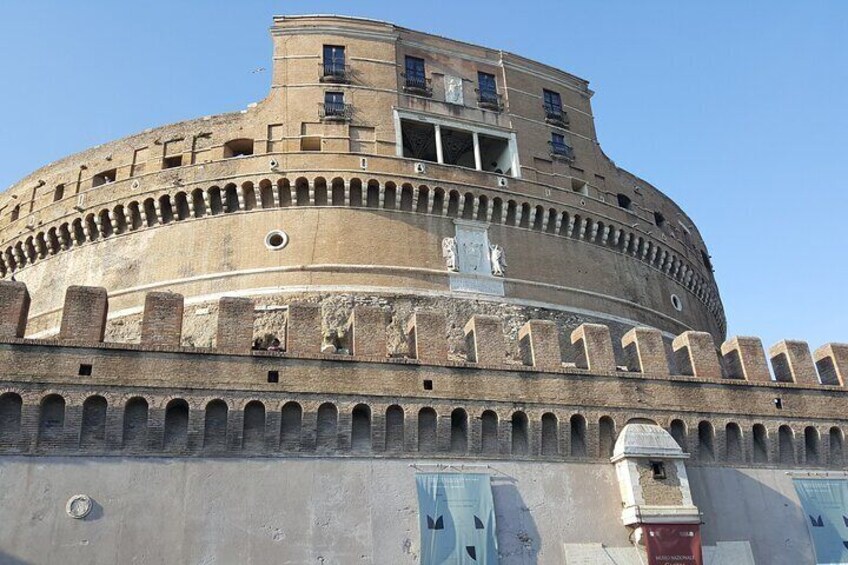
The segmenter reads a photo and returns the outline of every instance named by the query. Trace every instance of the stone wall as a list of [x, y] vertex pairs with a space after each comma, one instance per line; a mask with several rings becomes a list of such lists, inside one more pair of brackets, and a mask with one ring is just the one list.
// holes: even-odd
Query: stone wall
[[[559, 565], [565, 562], [565, 549], [573, 544], [591, 544], [604, 556], [632, 547], [620, 517], [620, 502], [614, 470], [611, 464], [488, 461], [482, 467], [459, 460], [430, 460], [320, 459], [252, 459], [248, 460], [115, 458], [3, 457], [0, 476], [0, 561], [13, 564], [68, 563], [110, 564], [118, 562], [202, 562], [260, 564], [276, 562], [337, 564], [362, 563], [418, 564], [420, 548], [414, 474], [419, 471], [485, 472], [491, 475], [497, 523], [500, 561], [503, 565]], [[688, 470], [695, 504], [702, 510], [705, 553], [724, 542], [748, 542], [757, 564], [790, 565], [814, 562], [804, 515], [784, 469], [696, 468]], [[72, 519], [64, 512], [67, 499], [82, 492], [94, 499], [93, 511], [83, 520]]]

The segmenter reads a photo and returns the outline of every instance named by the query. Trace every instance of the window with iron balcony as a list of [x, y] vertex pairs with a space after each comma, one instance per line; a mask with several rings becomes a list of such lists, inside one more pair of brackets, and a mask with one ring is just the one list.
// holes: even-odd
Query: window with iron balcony
[[349, 120], [352, 112], [350, 105], [344, 102], [344, 93], [340, 92], [325, 92], [324, 102], [321, 108], [321, 113], [320, 117], [324, 120]]
[[567, 127], [569, 123], [567, 114], [563, 109], [560, 93], [544, 89], [543, 92], [543, 106], [545, 114], [545, 120], [547, 123], [561, 127]]
[[403, 89], [405, 93], [426, 96], [432, 96], [431, 78], [426, 77], [425, 65], [425, 61], [420, 58], [409, 56], [405, 56], [405, 70], [402, 74], [404, 81]]
[[321, 82], [336, 83], [345, 83], [349, 82], [349, 69], [346, 63], [344, 46], [324, 45], [323, 50], [322, 73]]
[[478, 108], [496, 111], [502, 111], [502, 106], [501, 96], [497, 91], [496, 80], [494, 75], [489, 73], [478, 72], [478, 83], [477, 94]]
[[551, 156], [563, 160], [570, 162], [574, 160], [574, 155], [573, 148], [567, 144], [564, 135], [556, 133], [552, 133], [550, 142]]

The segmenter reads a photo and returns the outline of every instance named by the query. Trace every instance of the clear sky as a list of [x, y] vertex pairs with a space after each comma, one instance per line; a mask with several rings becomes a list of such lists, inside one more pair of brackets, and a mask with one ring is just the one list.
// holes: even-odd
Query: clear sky
[[506, 50], [559, 67], [590, 81], [598, 135], [604, 151], [620, 165], [655, 185], [679, 203], [698, 225], [711, 252], [732, 334], [761, 336], [767, 347], [782, 338], [807, 339], [813, 348], [829, 341], [848, 342], [846, 283], [848, 252], [845, 227], [848, 200], [848, 2], [525, 1], [401, 2], [371, 1], [205, 1], [149, 0], [141, 2], [5, 0], [0, 11], [0, 188], [4, 189], [32, 170], [68, 154], [151, 127], [193, 117], [241, 109], [265, 96], [270, 82], [270, 69], [271, 45], [268, 29], [274, 14], [333, 13], [383, 19], [410, 28]]

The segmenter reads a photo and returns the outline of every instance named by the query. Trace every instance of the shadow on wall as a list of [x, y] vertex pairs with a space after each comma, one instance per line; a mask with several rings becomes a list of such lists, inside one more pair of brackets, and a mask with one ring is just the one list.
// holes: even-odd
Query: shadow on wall
[[31, 562], [26, 561], [15, 557], [1, 550], [0, 551], [0, 564], [5, 565], [31, 565]]
[[814, 553], [807, 527], [805, 515], [797, 500], [791, 478], [784, 470], [772, 469], [746, 469], [695, 467], [687, 468], [694, 502], [703, 514], [702, 535], [703, 545], [714, 545], [718, 542], [749, 541], [756, 562], [774, 565], [796, 565], [802, 563], [815, 563]]
[[492, 488], [497, 524], [498, 551], [501, 565], [536, 565], [538, 561], [538, 553], [542, 543], [535, 522], [518, 489], [514, 479], [492, 475]]

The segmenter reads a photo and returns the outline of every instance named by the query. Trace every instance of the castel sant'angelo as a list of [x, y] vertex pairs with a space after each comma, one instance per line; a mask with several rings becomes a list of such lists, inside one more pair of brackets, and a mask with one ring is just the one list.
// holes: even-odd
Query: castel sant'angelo
[[[287, 16], [273, 19], [272, 85], [268, 97], [244, 110], [168, 125], [92, 148], [43, 167], [0, 195], [0, 563], [521, 563], [638, 563], [652, 555], [651, 536], [676, 535], [699, 540], [697, 563], [815, 564], [816, 523], [798, 497], [798, 478], [826, 482], [844, 478], [844, 434], [848, 427], [848, 345], [782, 341], [765, 349], [757, 337], [726, 337], [726, 321], [707, 246], [688, 214], [653, 185], [619, 168], [603, 153], [595, 133], [588, 81], [523, 57], [370, 20], [332, 16]], [[453, 478], [486, 475], [493, 518], [460, 545], [465, 525], [424, 512], [423, 476]]]

